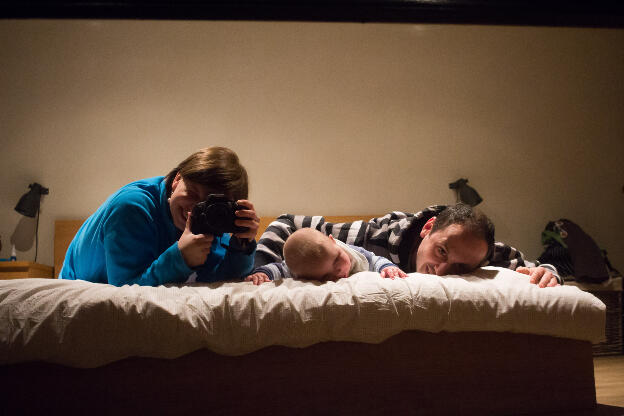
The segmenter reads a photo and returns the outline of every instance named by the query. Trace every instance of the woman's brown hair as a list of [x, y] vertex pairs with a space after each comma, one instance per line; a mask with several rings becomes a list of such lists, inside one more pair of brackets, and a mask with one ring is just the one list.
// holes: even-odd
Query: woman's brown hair
[[189, 156], [175, 168], [169, 172], [165, 179], [167, 196], [171, 196], [173, 180], [178, 173], [185, 179], [198, 183], [207, 187], [210, 193], [218, 193], [223, 194], [234, 200], [244, 199], [248, 199], [248, 178], [246, 170], [240, 163], [239, 159], [235, 152], [228, 148], [215, 146], [201, 149]]

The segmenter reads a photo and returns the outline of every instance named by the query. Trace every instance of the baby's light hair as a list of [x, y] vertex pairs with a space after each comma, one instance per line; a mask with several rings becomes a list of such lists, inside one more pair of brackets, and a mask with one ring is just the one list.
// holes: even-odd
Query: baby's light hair
[[317, 230], [312, 228], [303, 228], [296, 231], [288, 237], [285, 243], [283, 251], [285, 261], [290, 271], [294, 277], [299, 277], [304, 278], [307, 271], [314, 266], [327, 259], [328, 254], [327, 245], [329, 237]]

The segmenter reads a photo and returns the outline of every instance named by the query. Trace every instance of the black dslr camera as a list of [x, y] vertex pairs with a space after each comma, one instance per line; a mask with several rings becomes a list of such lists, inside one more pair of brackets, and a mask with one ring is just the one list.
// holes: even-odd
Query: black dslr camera
[[220, 236], [224, 233], [238, 233], [246, 231], [248, 228], [235, 225], [234, 220], [247, 218], [235, 216], [235, 211], [242, 209], [246, 209], [246, 207], [237, 204], [222, 194], [210, 194], [205, 201], [200, 202], [195, 205], [191, 213], [191, 232], [194, 234], [212, 234], [216, 236]]

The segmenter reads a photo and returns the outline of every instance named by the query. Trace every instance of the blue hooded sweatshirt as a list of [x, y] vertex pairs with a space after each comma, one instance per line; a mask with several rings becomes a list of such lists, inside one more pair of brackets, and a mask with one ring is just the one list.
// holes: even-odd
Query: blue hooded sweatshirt
[[121, 188], [107, 199], [82, 225], [68, 248], [59, 278], [66, 279], [79, 279], [118, 286], [133, 284], [155, 286], [168, 283], [180, 283], [186, 281], [193, 272], [197, 272], [197, 282], [213, 282], [244, 277], [252, 271], [256, 245], [255, 241], [244, 248], [227, 233], [220, 237], [215, 236], [206, 262], [200, 267], [188, 268], [176, 243], [183, 232], [176, 228], [171, 217], [164, 177], [160, 176], [133, 182]]

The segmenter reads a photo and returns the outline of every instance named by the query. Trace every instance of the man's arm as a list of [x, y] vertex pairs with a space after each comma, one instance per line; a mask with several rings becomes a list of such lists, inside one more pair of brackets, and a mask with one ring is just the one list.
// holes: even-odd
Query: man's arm
[[544, 283], [544, 286], [549, 286], [553, 276], [559, 284], [563, 284], [563, 280], [559, 275], [557, 270], [553, 265], [547, 264], [540, 264], [538, 261], [532, 262], [525, 259], [523, 254], [519, 250], [500, 242], [495, 242], [494, 250], [487, 265], [508, 268], [531, 276], [531, 283], [539, 284]]
[[411, 251], [411, 247], [414, 240], [427, 220], [441, 212], [447, 206], [441, 205], [433, 205], [415, 213], [410, 213], [394, 211], [381, 217], [371, 219], [368, 223], [368, 227], [365, 233], [366, 235], [365, 242], [362, 246], [367, 250], [371, 251], [376, 254], [387, 258], [396, 264], [401, 266], [405, 270], [409, 269]]
[[[443, 205], [434, 205], [415, 213], [408, 213], [395, 211], [378, 218], [373, 218], [368, 221], [357, 221], [349, 223], [334, 223], [326, 222], [323, 216], [310, 216], [283, 214], [270, 224], [259, 240], [256, 254], [255, 267], [283, 260], [283, 246], [287, 237], [299, 228], [312, 227], [347, 244], [361, 247], [376, 254], [387, 258], [396, 264], [401, 264], [400, 253], [400, 245], [405, 233], [415, 220], [423, 222], [445, 209]], [[409, 257], [407, 254], [403, 260], [403, 264], [408, 264]]]
[[287, 238], [297, 230], [303, 228], [314, 228], [327, 235], [331, 235], [335, 238], [346, 243], [361, 246], [364, 244], [366, 223], [359, 221], [351, 223], [334, 223], [326, 222], [323, 216], [307, 216], [301, 215], [283, 214], [270, 224], [260, 238], [256, 252], [254, 268], [256, 268], [272, 263], [279, 263], [284, 260], [283, 255], [283, 247]]
[[274, 221], [270, 223], [259, 239], [255, 257], [254, 268], [254, 272], [258, 267], [273, 263], [278, 263], [283, 261], [283, 247], [287, 238], [298, 229], [303, 227], [304, 223], [311, 223], [311, 217], [296, 216], [289, 214], [283, 214]]

